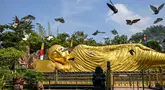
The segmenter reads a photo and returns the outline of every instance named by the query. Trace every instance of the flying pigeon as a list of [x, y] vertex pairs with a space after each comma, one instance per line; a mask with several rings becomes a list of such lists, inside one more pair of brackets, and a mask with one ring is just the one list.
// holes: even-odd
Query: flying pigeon
[[131, 25], [138, 22], [139, 21], [141, 20], [139, 19], [136, 19], [132, 20], [126, 20], [127, 25]]
[[53, 36], [48, 36], [47, 40], [49, 41], [53, 39]]
[[55, 21], [62, 23], [65, 23], [65, 21], [63, 17], [59, 18], [55, 18]]
[[31, 34], [32, 33], [28, 34], [25, 34], [27, 33], [23, 32], [24, 34], [24, 38], [21, 39], [25, 41], [29, 38]]
[[118, 13], [118, 9], [114, 6], [112, 2], [110, 0], [111, 4], [107, 3], [107, 5], [113, 12], [113, 14], [111, 15]]
[[101, 32], [97, 30], [91, 35], [95, 35], [94, 36], [98, 34], [99, 33], [103, 33], [104, 34], [106, 32]]
[[159, 22], [163, 21], [163, 18], [157, 18], [154, 22], [153, 24], [155, 24]]
[[150, 7], [153, 11], [155, 15], [159, 13], [162, 8], [163, 8], [165, 3], [163, 3], [163, 4], [158, 7], [158, 8], [152, 5], [150, 5]]
[[111, 34], [117, 35], [118, 34], [117, 30], [113, 29], [111, 32], [113, 33]]
[[17, 27], [20, 22], [17, 16], [15, 16], [15, 22], [12, 26], [15, 28], [17, 28]]

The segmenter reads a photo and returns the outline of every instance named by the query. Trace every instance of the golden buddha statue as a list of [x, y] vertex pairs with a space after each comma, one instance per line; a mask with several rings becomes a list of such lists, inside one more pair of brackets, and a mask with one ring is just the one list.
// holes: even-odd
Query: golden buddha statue
[[[54, 64], [55, 69], [66, 72], [93, 72], [97, 66], [101, 66], [102, 67], [104, 71], [106, 71], [107, 65], [107, 61], [110, 61], [112, 71], [134, 71], [143, 69], [147, 69], [153, 66], [165, 65], [165, 54], [157, 52], [154, 50], [140, 44], [121, 44], [119, 45], [114, 45], [100, 46], [96, 46], [80, 45], [76, 46], [70, 54], [69, 54], [67, 50], [65, 52], [63, 47], [60, 45], [53, 45], [53, 46], [49, 48], [48, 55], [49, 58]], [[68, 59], [74, 58], [74, 60], [70, 60]]]

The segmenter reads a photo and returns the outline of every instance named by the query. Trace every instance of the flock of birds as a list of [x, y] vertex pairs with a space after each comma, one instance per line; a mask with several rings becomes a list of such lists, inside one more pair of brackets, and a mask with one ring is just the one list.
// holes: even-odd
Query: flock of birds
[[[154, 13], [154, 15], [160, 14], [159, 13], [162, 8], [163, 8], [165, 3], [162, 4], [158, 7], [151, 5], [150, 6], [150, 7]], [[107, 3], [107, 5], [113, 12], [113, 14], [117, 14], [118, 12], [118, 10], [112, 2], [111, 0], [110, 1], [111, 4]], [[126, 24], [128, 25], [132, 25], [132, 24], [136, 23], [142, 19], [135, 19], [133, 20], [126, 20]], [[155, 24], [162, 21], [164, 19], [162, 18], [157, 18], [154, 22], [153, 24]]]
[[[151, 5], [150, 6], [150, 7], [154, 13], [154, 15], [160, 14], [159, 13], [162, 8], [163, 8], [165, 3], [162, 4], [158, 7]], [[110, 3], [107, 3], [107, 5], [113, 12], [112, 16], [113, 15], [118, 13], [118, 10], [112, 2], [111, 0], [110, 1]], [[126, 22], [127, 25], [131, 25], [136, 23], [140, 21], [142, 19], [137, 18], [139, 19], [135, 19], [131, 20], [127, 19]], [[163, 18], [158, 18], [152, 23], [155, 24], [159, 22], [163, 21]], [[99, 33], [104, 33], [106, 32], [101, 32], [97, 30], [96, 29], [96, 33], [95, 31], [92, 35], [97, 35]], [[114, 29], [115, 30], [110, 31], [113, 32], [111, 33], [115, 35], [119, 33]]]
[[[163, 8], [165, 3], [162, 4], [158, 7], [151, 5], [150, 6], [150, 7], [154, 13], [154, 15], [160, 14], [159, 13], [162, 8]], [[119, 10], [118, 10], [112, 2], [111, 0], [110, 1], [110, 3], [107, 3], [107, 5], [113, 12], [113, 14], [111, 15], [117, 14]], [[137, 19], [132, 19], [134, 20], [127, 19], [126, 22], [127, 25], [132, 25], [140, 21], [142, 19], [139, 18]], [[59, 18], [57, 18], [54, 20], [61, 23], [65, 23], [65, 21], [63, 17]], [[97, 30], [91, 35], [95, 36], [99, 34], [100, 33], [104, 34], [106, 32], [102, 32], [98, 30]], [[155, 24], [159, 22], [163, 21], [163, 18], [158, 18], [152, 23]], [[113, 32], [111, 33], [115, 35], [119, 33], [114, 29], [110, 32]]]
[[[159, 14], [160, 10], [163, 8], [165, 3], [162, 4], [158, 7], [151, 5], [150, 6], [150, 7], [154, 13], [152, 14], [155, 15]], [[111, 0], [110, 1], [110, 3], [107, 3], [107, 5], [113, 12], [113, 14], [111, 15], [117, 14], [119, 10], [118, 10], [112, 2]], [[132, 25], [140, 21], [142, 19], [139, 18], [137, 19], [136, 19], [131, 20], [127, 19], [126, 22], [127, 25]], [[15, 20], [15, 22], [12, 26], [15, 28], [17, 28], [18, 24], [21, 23], [16, 15]], [[61, 18], [55, 18], [55, 20], [56, 22], [65, 23], [65, 21], [63, 17], [59, 17]], [[106, 32], [102, 32], [98, 30], [97, 30], [91, 35], [95, 36], [99, 34], [100, 33], [104, 34]], [[24, 31], [23, 33], [25, 37], [23, 38], [22, 39], [26, 41], [29, 37], [31, 34], [26, 34]], [[163, 21], [163, 18], [158, 18], [152, 23], [155, 24], [159, 22]], [[118, 34], [117, 30], [113, 29], [111, 32], [112, 34], [117, 35]], [[134, 53], [136, 52], [132, 49], [128, 51], [130, 52], [129, 53], [132, 55], [136, 54]], [[67, 48], [62, 51], [63, 52], [70, 49], [71, 48]], [[51, 39], [54, 37], [49, 37], [49, 39]], [[3, 43], [1, 42], [0, 42], [1, 45]]]
[[[163, 8], [165, 3], [162, 4], [158, 7], [151, 5], [150, 6], [150, 7], [154, 13], [153, 15], [155, 15], [159, 14], [160, 10]], [[111, 0], [110, 1], [110, 3], [107, 3], [107, 5], [113, 12], [112, 16], [114, 14], [116, 14], [118, 13], [118, 10], [112, 2]], [[128, 20], [127, 18], [126, 23], [127, 25], [131, 25], [136, 23], [140, 21], [141, 19]], [[163, 21], [163, 18], [158, 18], [152, 23], [155, 24], [159, 22]], [[113, 34], [114, 29], [112, 32]]]
[[[165, 3], [162, 4], [158, 7], [151, 5], [150, 6], [150, 7], [154, 13], [153, 15], [155, 15], [159, 14], [160, 10], [163, 8]], [[110, 1], [110, 3], [107, 3], [107, 5], [113, 12], [112, 16], [114, 14], [116, 14], [118, 13], [118, 10], [112, 2], [111, 0]], [[129, 20], [127, 18], [126, 23], [127, 25], [131, 25], [136, 23], [140, 21], [142, 19], [137, 18], [139, 19]], [[163, 18], [158, 18], [152, 23], [155, 24], [159, 22], [163, 21]], [[129, 53], [132, 55], [136, 54], [135, 53], [135, 52], [132, 48], [130, 51], [129, 49]], [[117, 34], [117, 31], [115, 30], [110, 31], [114, 34]], [[97, 30], [97, 32], [98, 32], [98, 31]]]
[[[160, 10], [163, 8], [165, 3], [162, 4], [158, 7], [151, 5], [150, 6], [150, 7], [154, 13], [152, 14], [155, 15], [159, 14]], [[107, 5], [110, 9], [111, 11], [112, 9], [113, 13], [112, 15], [117, 14], [119, 11], [112, 2], [111, 0], [110, 1], [110, 3], [107, 3]], [[136, 19], [132, 19], [134, 20], [127, 19], [126, 22], [127, 25], [132, 25], [140, 21], [142, 19], [138, 18]], [[55, 20], [56, 22], [65, 23], [65, 21], [63, 17], [59, 17], [61, 18], [55, 18]], [[20, 22], [17, 16], [15, 18], [15, 23], [13, 25], [14, 28], [16, 28]], [[99, 34], [99, 33], [103, 34], [106, 32], [102, 32], [98, 30], [97, 30], [91, 35], [95, 36]], [[163, 18], [158, 18], [152, 23], [155, 24], [159, 22], [163, 21]], [[117, 30], [113, 29], [112, 31], [111, 29], [111, 33], [115, 35], [119, 34], [118, 33]], [[27, 36], [24, 38], [26, 41], [27, 37], [29, 37], [29, 35], [25, 35]]]

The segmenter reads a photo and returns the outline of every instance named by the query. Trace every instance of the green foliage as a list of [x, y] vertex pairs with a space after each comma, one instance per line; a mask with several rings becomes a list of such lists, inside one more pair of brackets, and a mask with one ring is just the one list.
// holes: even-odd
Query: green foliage
[[4, 48], [10, 47], [14, 47], [18, 45], [17, 44], [21, 39], [19, 36], [18, 37], [16, 32], [6, 32], [2, 34], [0, 38], [0, 41], [3, 41], [3, 44], [2, 44]]
[[71, 39], [70, 41], [69, 37], [70, 39], [70, 35], [66, 33], [59, 33], [56, 38], [59, 39], [60, 42], [58, 43], [61, 43], [62, 46], [66, 47], [70, 46]]
[[128, 43], [128, 39], [126, 35], [120, 35], [122, 36], [117, 35], [111, 40], [112, 42], [112, 44], [124, 44]]
[[152, 26], [145, 29], [147, 30], [144, 30], [144, 31], [148, 37], [148, 40], [161, 40], [165, 35], [165, 26], [161, 25], [156, 25], [158, 26]]
[[93, 46], [97, 46], [98, 44], [93, 38], [89, 38], [85, 40], [84, 44]]
[[143, 33], [139, 32], [135, 34], [131, 36], [132, 37], [128, 40], [134, 43], [138, 43], [140, 40], [141, 39], [143, 38]]
[[25, 51], [26, 47], [26, 46], [30, 46], [30, 53], [37, 52], [35, 51], [40, 50], [42, 42], [42, 37], [37, 34], [36, 32], [32, 32], [30, 36], [26, 41], [22, 40], [18, 43], [18, 47], [16, 47], [20, 50], [21, 50]]
[[150, 40], [148, 41], [153, 40], [162, 40], [164, 38], [165, 34], [165, 26], [161, 25], [156, 25], [158, 26], [151, 26], [147, 28], [141, 32], [139, 32], [131, 36], [130, 40], [136, 43], [138, 43], [140, 39], [144, 38], [143, 37], [143, 33], [144, 32], [146, 34], [147, 36], [147, 40]]
[[5, 86], [4, 77], [3, 75], [0, 79], [0, 89], [1, 89]]
[[88, 35], [86, 34], [82, 31], [77, 31], [71, 35], [71, 39], [73, 40], [73, 47], [74, 47], [80, 44], [83, 44]]
[[155, 50], [161, 52], [162, 48], [161, 47], [157, 41], [150, 41], [148, 42], [144, 45]]
[[25, 71], [27, 72], [24, 73], [24, 78], [23, 76], [24, 80], [25, 80], [30, 84], [36, 85], [37, 82], [45, 80], [44, 79], [44, 77], [42, 72], [37, 72], [34, 70], [29, 69]]
[[10, 79], [14, 76], [11, 74], [13, 72], [10, 70], [9, 69], [7, 66], [1, 66], [0, 69], [0, 78], [2, 78], [2, 76], [5, 76], [5, 79]]
[[104, 38], [105, 43], [104, 41], [105, 45], [110, 45], [111, 40], [109, 39], [111, 38]]
[[48, 45], [50, 47], [53, 45], [57, 44], [62, 44], [60, 43], [61, 41], [61, 40], [57, 38], [55, 38], [49, 41], [45, 40], [46, 45]]
[[35, 23], [38, 25], [38, 33], [41, 37], [45, 37], [46, 36], [46, 32], [44, 27], [39, 23]]
[[27, 21], [28, 19], [28, 21], [35, 20], [35, 17], [31, 15], [26, 15], [28, 16], [24, 16], [22, 19], [23, 21]]
[[15, 28], [12, 26], [15, 22], [15, 18], [12, 23], [8, 25], [7, 24], [3, 25], [0, 25], [1, 32], [2, 31], [4, 31], [8, 29], [12, 31], [8, 32], [1, 33], [3, 34], [0, 36], [0, 41], [3, 41], [3, 44], [4, 48], [13, 47], [18, 47], [18, 42], [22, 40], [23, 37], [24, 39], [24, 32], [29, 33], [30, 33], [34, 30], [31, 29], [33, 28], [32, 21], [30, 21], [35, 19], [32, 15], [28, 15], [24, 17], [20, 20], [19, 19], [19, 23], [17, 27]]
[[19, 57], [26, 55], [26, 53], [22, 51], [20, 51], [12, 47], [10, 48], [6, 48], [0, 49], [0, 66], [4, 66], [7, 65], [12, 62], [18, 60]]

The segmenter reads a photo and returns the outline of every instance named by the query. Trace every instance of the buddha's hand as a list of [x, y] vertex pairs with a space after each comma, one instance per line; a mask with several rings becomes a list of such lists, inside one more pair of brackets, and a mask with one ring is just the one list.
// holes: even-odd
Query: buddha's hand
[[60, 71], [65, 71], [70, 69], [69, 65], [64, 65], [60, 63], [56, 62], [54, 63], [55, 65], [55, 69], [56, 69]]

